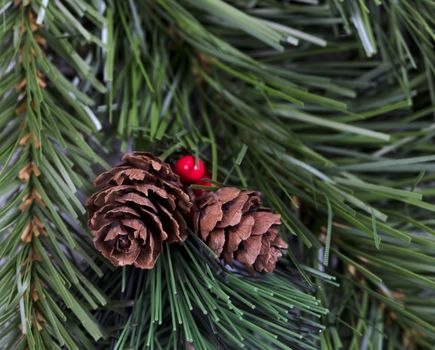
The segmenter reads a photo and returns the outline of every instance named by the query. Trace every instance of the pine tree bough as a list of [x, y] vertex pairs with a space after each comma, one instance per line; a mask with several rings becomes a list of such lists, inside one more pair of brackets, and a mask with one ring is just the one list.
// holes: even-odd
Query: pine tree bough
[[[168, 349], [193, 348], [197, 350], [236, 349], [324, 350], [339, 349], [432, 349], [435, 342], [435, 213], [433, 184], [435, 167], [434, 118], [435, 107], [434, 0], [285, 1], [183, 0], [136, 1], [112, 0], [0, 0], [0, 349]], [[189, 237], [178, 214], [191, 222], [187, 209], [174, 208], [167, 196], [178, 196], [155, 178], [149, 181], [158, 189], [143, 189], [148, 180], [109, 171], [97, 191], [118, 187], [94, 200], [95, 242], [112, 263], [132, 266], [114, 270], [95, 248], [86, 228], [84, 199], [93, 189], [96, 165], [108, 169], [111, 156], [131, 149], [150, 150], [166, 159], [174, 159], [180, 150], [202, 158], [212, 173], [212, 183], [258, 189], [282, 218], [258, 205], [258, 192], [245, 192], [254, 205], [246, 213], [234, 207], [244, 190], [224, 205], [218, 195], [223, 189], [196, 200], [196, 234]], [[274, 235], [280, 221], [290, 246], [272, 273], [246, 274], [238, 262], [253, 270], [271, 271], [285, 244]], [[206, 245], [224, 262], [236, 265], [234, 269], [220, 265]], [[215, 189], [197, 184], [193, 191]], [[255, 212], [267, 216], [252, 223]], [[148, 269], [134, 268], [138, 260]], [[256, 222], [270, 228], [254, 229]], [[148, 252], [147, 260], [139, 255]]]
[[89, 216], [88, 224], [93, 234], [95, 247], [115, 266], [133, 265], [138, 268], [147, 269], [153, 268], [163, 248], [163, 243], [182, 242], [187, 238], [187, 229], [184, 217], [189, 211], [191, 204], [188, 194], [183, 190], [179, 177], [172, 170], [170, 166], [151, 154], [137, 152], [123, 156], [121, 164], [99, 175], [94, 183], [98, 190], [87, 201]]
[[[87, 40], [81, 40], [75, 26], [70, 26], [73, 16], [66, 14], [61, 2], [48, 8], [48, 1], [2, 1], [0, 8], [2, 23], [0, 34], [0, 168], [0, 212], [0, 309], [3, 316], [0, 321], [0, 349], [38, 349], [65, 348], [71, 349], [88, 348], [89, 340], [102, 338], [102, 331], [90, 310], [106, 303], [104, 295], [92, 286], [90, 280], [102, 271], [87, 257], [88, 241], [81, 233], [79, 215], [85, 209], [76, 194], [88, 180], [84, 180], [88, 174], [92, 174], [91, 164], [95, 163], [96, 155], [93, 150], [84, 140], [84, 135], [90, 135], [95, 129], [85, 110], [92, 101], [87, 95], [89, 89], [79, 89], [77, 85], [92, 79], [90, 71], [76, 50], [76, 42], [83, 49]], [[69, 76], [59, 70], [59, 62], [68, 61]], [[92, 13], [94, 29], [103, 21], [100, 15]], [[73, 256], [88, 259], [89, 264], [78, 263]], [[75, 74], [78, 67], [87, 73], [82, 76]], [[89, 13], [82, 14], [81, 19], [90, 18]], [[92, 266], [84, 275], [83, 269]], [[78, 82], [71, 82], [77, 76]]]
[[232, 263], [234, 259], [242, 263], [250, 270], [272, 272], [275, 268], [277, 262], [282, 255], [281, 249], [287, 249], [287, 243], [279, 235], [280, 215], [266, 208], [261, 207], [260, 193], [252, 191], [245, 191], [232, 187], [225, 187], [213, 192], [209, 192], [197, 198], [195, 202], [193, 220], [195, 232], [205, 241], [214, 252], [228, 264]]

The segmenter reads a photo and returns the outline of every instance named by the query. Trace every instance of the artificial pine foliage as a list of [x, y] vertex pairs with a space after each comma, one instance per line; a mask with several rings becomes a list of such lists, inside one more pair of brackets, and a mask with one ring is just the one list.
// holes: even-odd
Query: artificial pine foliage
[[[0, 349], [268, 349], [430, 349], [435, 342], [435, 212], [433, 183], [435, 179], [435, 89], [434, 76], [435, 2], [431, 0], [226, 0], [0, 0]], [[179, 219], [172, 221], [166, 212], [157, 218], [162, 222], [187, 222], [180, 244], [164, 244], [147, 271], [133, 266], [115, 267], [95, 249], [84, 203], [95, 190], [92, 185], [97, 174], [111, 169], [125, 152], [150, 152], [160, 158], [156, 163], [174, 164], [183, 155], [203, 160], [211, 180], [176, 185], [194, 202], [195, 195], [228, 187], [263, 192], [265, 204], [281, 215], [281, 236], [288, 245], [274, 271], [253, 274], [235, 259], [228, 266], [194, 231], [191, 213], [174, 206]], [[152, 182], [174, 195], [158, 177], [154, 172]], [[153, 200], [168, 209], [167, 202], [153, 194]], [[120, 218], [103, 213], [116, 226]], [[139, 201], [127, 203], [137, 213]], [[168, 228], [153, 230], [161, 238]], [[117, 180], [131, 181], [116, 173]]]

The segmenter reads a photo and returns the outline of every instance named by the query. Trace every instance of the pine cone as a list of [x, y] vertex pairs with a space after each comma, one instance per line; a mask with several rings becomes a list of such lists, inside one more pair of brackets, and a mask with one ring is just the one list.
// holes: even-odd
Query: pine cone
[[213, 192], [209, 192], [196, 199], [194, 208], [193, 221], [195, 233], [199, 235], [218, 256], [223, 259], [227, 264], [231, 264], [234, 259], [244, 264], [249, 270], [272, 272], [282, 254], [280, 249], [284, 249], [288, 247], [279, 235], [280, 215], [273, 212], [269, 209], [261, 208], [260, 192], [245, 191], [232, 187], [225, 187]]
[[191, 204], [189, 197], [183, 190], [178, 175], [174, 174], [170, 166], [151, 154], [136, 152], [124, 155], [121, 164], [99, 175], [94, 183], [98, 191], [89, 198], [86, 204], [89, 215], [88, 225], [93, 234], [95, 247], [115, 266], [133, 265], [143, 269], [152, 269], [162, 250], [164, 241], [170, 242], [183, 242], [187, 237], [186, 221], [182, 217], [189, 212]]

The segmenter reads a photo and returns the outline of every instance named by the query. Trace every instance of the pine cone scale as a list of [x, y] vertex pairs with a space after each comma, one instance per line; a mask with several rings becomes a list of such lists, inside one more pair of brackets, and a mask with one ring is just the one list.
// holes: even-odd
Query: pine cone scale
[[197, 229], [200, 229], [202, 239], [206, 241], [210, 233], [216, 226], [218, 222], [222, 219], [223, 215], [222, 206], [217, 202], [210, 205], [205, 205], [208, 203], [204, 203], [205, 207], [204, 206], [203, 212], [195, 212], [194, 217], [194, 224]]
[[159, 204], [160, 212], [166, 219], [167, 220], [162, 220], [163, 226], [163, 232], [167, 232], [168, 234], [167, 235], [168, 243], [170, 243], [183, 240], [183, 239], [179, 234], [180, 230], [180, 226], [177, 221], [171, 213], [163, 206]]
[[125, 206], [121, 206], [115, 207], [107, 211], [108, 214], [113, 214], [114, 216], [126, 213], [130, 214], [136, 217], [140, 217], [140, 215], [137, 211], [130, 207], [123, 205]]
[[225, 233], [224, 229], [216, 229], [211, 232], [208, 240], [208, 244], [212, 250], [213, 249], [216, 252], [217, 256], [221, 254], [223, 250], [225, 242]]
[[235, 255], [235, 259], [251, 267], [255, 262], [260, 253], [262, 245], [262, 236], [251, 236], [246, 240], [242, 242], [242, 248], [237, 251]]
[[276, 214], [269, 211], [259, 211], [253, 214], [255, 222], [255, 223], [252, 230], [252, 235], [263, 235], [266, 231], [267, 233], [272, 226], [273, 225], [278, 225], [281, 223], [279, 214]]
[[255, 221], [253, 216], [249, 215], [244, 217], [241, 221], [239, 225], [235, 227], [230, 229], [227, 242], [226, 251], [232, 254], [234, 252], [238, 249], [240, 243], [248, 239], [251, 235], [252, 229], [254, 225]]
[[239, 189], [232, 187], [224, 187], [219, 190], [219, 199], [222, 204], [223, 205], [236, 199], [242, 191]]
[[217, 225], [217, 227], [224, 228], [222, 227], [233, 226], [239, 224], [242, 217], [243, 212], [242, 211], [249, 197], [248, 193], [244, 192], [241, 192], [238, 197], [237, 197], [230, 202], [224, 204], [226, 211], [226, 215], [222, 219]]
[[151, 173], [145, 171], [145, 170], [141, 169], [126, 167], [118, 167], [117, 169], [115, 168], [108, 170], [97, 176], [97, 177], [94, 181], [94, 186], [98, 187], [105, 184], [109, 181], [112, 180], [119, 185], [126, 182], [127, 180], [134, 181], [143, 181], [146, 177], [151, 178], [153, 177]]

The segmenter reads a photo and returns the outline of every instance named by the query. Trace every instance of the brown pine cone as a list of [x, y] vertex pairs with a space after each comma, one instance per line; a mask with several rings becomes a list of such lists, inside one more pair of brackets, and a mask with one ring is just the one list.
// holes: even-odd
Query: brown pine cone
[[164, 241], [170, 242], [183, 242], [187, 237], [186, 221], [182, 217], [189, 212], [191, 204], [189, 197], [183, 190], [178, 176], [172, 171], [170, 166], [151, 154], [136, 152], [123, 156], [121, 164], [99, 175], [94, 182], [98, 191], [89, 198], [86, 204], [89, 215], [88, 225], [93, 234], [95, 247], [115, 266], [133, 265], [143, 269], [152, 269], [162, 250]]
[[194, 207], [193, 221], [195, 233], [199, 235], [215, 253], [227, 263], [231, 264], [234, 259], [244, 264], [249, 270], [272, 272], [275, 268], [277, 262], [282, 255], [281, 250], [289, 247], [279, 235], [280, 215], [273, 212], [269, 209], [261, 208], [260, 192], [245, 191], [232, 187], [219, 188], [216, 192], [209, 192], [196, 199]]

